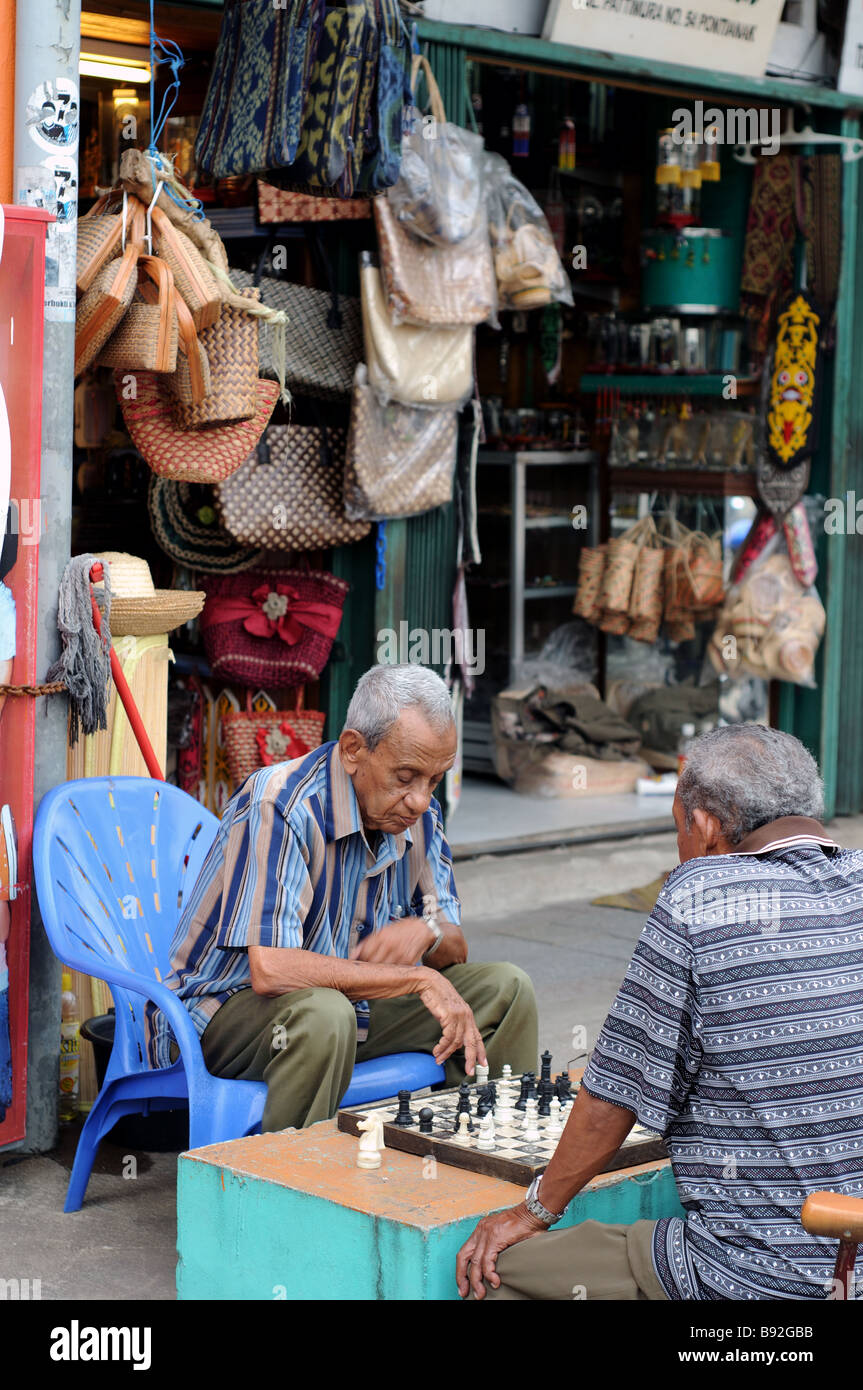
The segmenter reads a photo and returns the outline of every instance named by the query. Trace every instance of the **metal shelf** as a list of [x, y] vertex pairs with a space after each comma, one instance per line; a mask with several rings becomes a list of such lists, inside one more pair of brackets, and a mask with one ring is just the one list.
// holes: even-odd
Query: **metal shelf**
[[540, 586], [525, 588], [523, 595], [524, 600], [546, 597], [553, 597], [574, 596], [577, 590], [577, 585], [556, 585], [552, 586]]
[[[597, 373], [583, 373], [580, 383], [580, 390], [586, 392], [612, 389], [623, 395], [692, 395], [722, 397], [729, 376], [734, 373], [675, 374], [657, 374]], [[758, 379], [737, 377], [736, 384], [738, 395], [752, 395], [760, 387]]]

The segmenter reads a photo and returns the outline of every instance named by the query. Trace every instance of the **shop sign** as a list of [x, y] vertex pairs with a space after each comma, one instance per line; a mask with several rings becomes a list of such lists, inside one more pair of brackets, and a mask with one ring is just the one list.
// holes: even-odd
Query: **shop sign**
[[756, 77], [764, 74], [784, 0], [690, 0], [677, 4], [662, 0], [550, 0], [543, 35], [545, 39], [578, 47], [599, 50], [637, 58]]

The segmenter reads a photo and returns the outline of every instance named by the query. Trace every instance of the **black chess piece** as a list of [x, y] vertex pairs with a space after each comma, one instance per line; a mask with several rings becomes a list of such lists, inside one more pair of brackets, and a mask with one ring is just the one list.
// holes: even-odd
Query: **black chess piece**
[[541, 1081], [551, 1081], [551, 1073], [552, 1055], [550, 1051], [546, 1050], [541, 1057], [541, 1072], [540, 1077]]
[[555, 1078], [554, 1085], [554, 1090], [556, 1095], [560, 1102], [562, 1107], [571, 1102], [572, 1098], [572, 1084], [567, 1072], [562, 1072]]
[[521, 1111], [526, 1111], [526, 1103], [531, 1091], [531, 1073], [523, 1073], [520, 1082], [520, 1091], [518, 1099], [515, 1103], [514, 1109]]
[[423, 1107], [419, 1113], [419, 1132], [423, 1134], [431, 1134], [433, 1125], [434, 1113], [430, 1107]]
[[397, 1126], [404, 1127], [411, 1126], [416, 1122], [411, 1112], [410, 1105], [411, 1092], [408, 1090], [400, 1090], [398, 1093], [398, 1111], [392, 1122]]
[[489, 1086], [483, 1086], [479, 1092], [476, 1114], [478, 1119], [481, 1119], [492, 1110], [493, 1106]]
[[529, 1081], [528, 1098], [537, 1098], [538, 1094], [536, 1075], [534, 1072], [528, 1072], [527, 1074]]
[[462, 1083], [459, 1087], [459, 1098], [456, 1113], [454, 1119], [454, 1132], [457, 1133], [459, 1129], [459, 1116], [463, 1113], [467, 1114], [469, 1118], [468, 1131], [473, 1132], [471, 1099], [470, 1098], [470, 1086], [466, 1083]]
[[538, 1115], [547, 1117], [551, 1115], [550, 1105], [550, 1101], [554, 1094], [554, 1086], [551, 1080], [543, 1078], [539, 1081]]

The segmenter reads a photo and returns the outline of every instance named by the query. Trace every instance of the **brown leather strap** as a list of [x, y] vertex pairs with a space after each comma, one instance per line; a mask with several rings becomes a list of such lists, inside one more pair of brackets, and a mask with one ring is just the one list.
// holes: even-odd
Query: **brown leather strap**
[[812, 1193], [806, 1200], [802, 1209], [801, 1221], [804, 1228], [809, 1234], [863, 1242], [863, 1199], [827, 1191]]

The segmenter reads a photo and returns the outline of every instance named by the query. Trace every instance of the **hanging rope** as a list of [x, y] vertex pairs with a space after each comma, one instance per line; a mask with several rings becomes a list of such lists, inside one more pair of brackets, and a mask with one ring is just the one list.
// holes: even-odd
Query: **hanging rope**
[[[164, 180], [166, 192], [177, 205], [185, 209], [197, 220], [204, 220], [203, 206], [200, 200], [189, 196], [187, 192], [181, 195], [173, 173], [173, 159], [158, 152], [158, 143], [162, 136], [168, 119], [176, 103], [180, 88], [180, 71], [185, 62], [182, 51], [177, 43], [171, 40], [163, 40], [156, 34], [154, 19], [154, 0], [150, 0], [150, 141], [147, 151], [153, 161], [153, 186], [155, 190], [157, 175], [169, 175]], [[170, 67], [171, 78], [163, 95], [157, 112], [155, 101], [156, 72], [159, 65]]]

